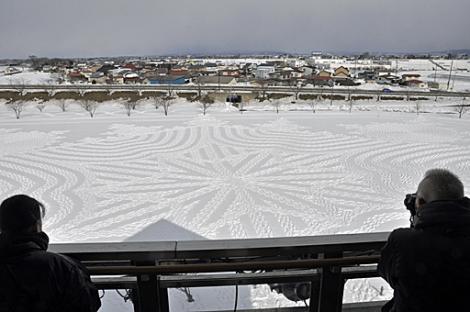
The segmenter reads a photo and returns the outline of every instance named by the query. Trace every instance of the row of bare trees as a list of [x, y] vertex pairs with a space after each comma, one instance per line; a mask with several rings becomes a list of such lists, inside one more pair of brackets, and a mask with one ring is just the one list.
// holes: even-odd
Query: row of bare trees
[[[58, 93], [59, 96], [55, 97], [59, 106], [64, 113], [68, 107], [67, 99], [72, 99], [78, 103], [93, 119], [97, 109], [102, 102], [112, 99], [119, 99], [123, 100], [122, 104], [128, 116], [131, 116], [132, 111], [136, 109], [137, 106], [142, 99], [152, 99], [153, 104], [156, 109], [162, 108], [165, 116], [169, 114], [169, 109], [176, 99], [176, 97], [167, 95], [157, 92], [148, 92], [145, 97], [140, 96], [131, 92], [119, 92], [110, 97], [106, 92], [84, 92], [81, 90], [74, 92], [66, 92]], [[19, 119], [24, 108], [28, 102], [35, 101], [36, 108], [42, 112], [44, 109], [47, 101], [51, 99], [35, 93], [30, 93], [31, 96], [22, 96], [18, 93], [12, 94], [6, 104], [15, 114], [16, 118]], [[215, 101], [209, 95], [205, 95], [200, 98], [196, 98], [195, 101], [199, 101], [204, 115], [206, 114], [207, 110]]]
[[[54, 100], [63, 112], [67, 111], [69, 102], [66, 100], [74, 100], [93, 118], [100, 103], [111, 100], [120, 100], [128, 116], [130, 116], [142, 100], [146, 100], [151, 99], [155, 109], [162, 108], [164, 115], [168, 115], [170, 106], [175, 102], [176, 97], [170, 84], [165, 92], [153, 91], [114, 91], [110, 90], [102, 91], [91, 91], [87, 92], [79, 88], [73, 91], [60, 92], [56, 93], [51, 89], [46, 89], [40, 92], [26, 93], [24, 88], [18, 86], [15, 91], [6, 92], [2, 92], [2, 97], [7, 99], [6, 106], [14, 112], [16, 119], [20, 119], [21, 115], [25, 108], [26, 104], [33, 102], [36, 108], [41, 112], [45, 109], [47, 101]], [[204, 116], [208, 109], [215, 103], [215, 99], [208, 94], [203, 94], [202, 89], [190, 101], [198, 101]], [[279, 112], [283, 102], [279, 99], [272, 98], [265, 93], [260, 92], [259, 101], [269, 101], [277, 114]], [[314, 95], [310, 98], [305, 98], [313, 114], [317, 109], [317, 105], [324, 100], [323, 95]], [[470, 107], [465, 98], [459, 104], [451, 105], [458, 114], [459, 118], [465, 113], [470, 110]], [[350, 95], [347, 100], [349, 112], [352, 111], [354, 100]], [[415, 101], [416, 114], [420, 113], [422, 104], [420, 101]], [[244, 103], [237, 103], [240, 112], [244, 112]]]
[[2, 92], [2, 98], [7, 99], [6, 106], [15, 113], [16, 119], [20, 119], [22, 113], [27, 104], [34, 103], [35, 107], [42, 113], [46, 106], [46, 102], [52, 100], [59, 106], [62, 112], [67, 111], [69, 103], [66, 100], [72, 100], [77, 103], [93, 118], [99, 105], [103, 102], [111, 100], [120, 100], [128, 116], [134, 111], [141, 100], [152, 98], [156, 109], [162, 107], [166, 117], [169, 111], [169, 107], [173, 104], [174, 100], [173, 91], [170, 85], [166, 93], [160, 92], [148, 92], [120, 91], [113, 92], [112, 90], [100, 91], [93, 91], [87, 92], [79, 87], [73, 91], [69, 91], [54, 93], [54, 89], [46, 89], [40, 92], [25, 93], [25, 88], [20, 85], [15, 88], [16, 91]]

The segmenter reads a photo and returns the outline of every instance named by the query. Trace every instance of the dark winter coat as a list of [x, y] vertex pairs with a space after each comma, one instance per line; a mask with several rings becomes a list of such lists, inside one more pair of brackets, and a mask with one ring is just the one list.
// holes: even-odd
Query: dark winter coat
[[96, 312], [101, 305], [97, 290], [91, 281], [86, 269], [78, 263], [63, 255], [47, 252], [49, 239], [45, 233], [30, 233], [32, 234], [17, 235], [13, 236], [0, 233], [0, 312], [57, 312], [61, 311], [74, 312]]
[[381, 260], [379, 264], [379, 273], [391, 286], [394, 290], [394, 299], [384, 307], [383, 311], [405, 312], [424, 311], [470, 311], [470, 201], [467, 197], [458, 201], [437, 201], [426, 204], [419, 210], [417, 220], [414, 228], [397, 229], [392, 232], [385, 247], [382, 251]]

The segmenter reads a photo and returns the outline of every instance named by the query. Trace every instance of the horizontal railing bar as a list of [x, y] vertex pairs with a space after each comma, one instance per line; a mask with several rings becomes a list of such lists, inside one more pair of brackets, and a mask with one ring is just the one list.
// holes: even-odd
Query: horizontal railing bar
[[[160, 276], [160, 287], [165, 288], [192, 287], [226, 286], [237, 285], [246, 285], [275, 283], [306, 282], [316, 280], [320, 277], [318, 270], [314, 269], [310, 270], [290, 270], [254, 273], [211, 274], [206, 274], [200, 275], [192, 274], [165, 276]], [[93, 276], [92, 281], [96, 284], [99, 289], [131, 289], [136, 287], [137, 281], [136, 277], [132, 276], [108, 277], [101, 277]], [[346, 267], [342, 269], [342, 275], [346, 280], [350, 279], [378, 277], [377, 266]]]
[[292, 256], [306, 254], [331, 253], [351, 251], [380, 250], [387, 240], [389, 232], [380, 232], [378, 233], [354, 234], [342, 234], [315, 236], [293, 237], [246, 239], [212, 240], [192, 241], [181, 241], [177, 243], [176, 252], [177, 258], [185, 259], [192, 258], [225, 257], [271, 256], [284, 255]]
[[92, 277], [92, 281], [98, 289], [133, 289], [137, 288], [137, 278], [132, 276], [110, 277], [94, 277], [96, 276]]
[[196, 275], [164, 276], [160, 276], [160, 287], [167, 288], [192, 287], [224, 286], [239, 285], [251, 285], [258, 284], [281, 283], [306, 282], [319, 279], [319, 272], [316, 270], [304, 270], [300, 271], [278, 271], [272, 272], [250, 273], [222, 274]]
[[157, 259], [161, 261], [167, 259], [207, 259], [227, 257], [252, 257], [275, 256], [300, 256], [306, 254], [316, 254], [334, 252], [349, 252], [371, 250], [380, 250], [385, 243], [389, 234], [387, 231], [378, 233], [349, 234], [314, 236], [271, 238], [218, 240], [183, 241], [141, 242], [107, 243], [51, 244], [50, 250], [70, 256], [82, 261], [128, 260], [137, 261], [148, 261]]
[[272, 270], [295, 269], [309, 269], [336, 266], [343, 266], [378, 263], [380, 256], [359, 256], [357, 257], [331, 258], [327, 259], [312, 259], [290, 260], [268, 261], [260, 261], [229, 263], [215, 263], [193, 264], [180, 264], [168, 265], [146, 266], [117, 266], [89, 267], [89, 270], [92, 275], [109, 275], [126, 274], [130, 275], [149, 274], [175, 274], [182, 273], [215, 272], [240, 271], [251, 270]]
[[[280, 271], [256, 273], [217, 274], [201, 275], [160, 276], [160, 287], [165, 288], [192, 287], [227, 286], [236, 285], [246, 285], [275, 283], [306, 282], [319, 279], [319, 274], [317, 270], [303, 270], [301, 271]], [[99, 289], [131, 289], [136, 288], [137, 280], [135, 276], [107, 277], [99, 277], [95, 276], [91, 279]], [[342, 275], [345, 279], [369, 278], [378, 276], [376, 266], [370, 267], [349, 267], [343, 268]]]
[[351, 279], [366, 278], [378, 277], [379, 276], [377, 268], [377, 265], [373, 264], [375, 265], [360, 266], [352, 267], [343, 267], [341, 273], [345, 280]]
[[150, 261], [156, 259], [175, 259], [176, 241], [158, 241], [156, 242], [125, 242], [103, 243], [83, 243], [51, 244], [48, 250], [67, 255], [82, 261], [119, 261]]
[[343, 304], [342, 308], [342, 312], [380, 312], [382, 307], [388, 302], [386, 301], [372, 301], [368, 302], [364, 302], [350, 303]]

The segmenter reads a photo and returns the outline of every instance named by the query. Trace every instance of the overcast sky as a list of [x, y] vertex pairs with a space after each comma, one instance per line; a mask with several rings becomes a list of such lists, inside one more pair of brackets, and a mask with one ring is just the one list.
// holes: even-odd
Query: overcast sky
[[470, 48], [470, 0], [255, 0], [0, 0], [0, 58], [22, 58], [32, 54], [51, 57], [143, 55], [277, 51], [305, 53], [311, 51], [394, 52], [444, 51], [450, 49]]

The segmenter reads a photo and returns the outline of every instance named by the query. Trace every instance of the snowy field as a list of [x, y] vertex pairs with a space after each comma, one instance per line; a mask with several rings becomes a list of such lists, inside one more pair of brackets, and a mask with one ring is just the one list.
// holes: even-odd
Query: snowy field
[[20, 67], [17, 68], [23, 72], [11, 75], [4, 75], [3, 72], [6, 68], [6, 66], [0, 66], [0, 85], [25, 84], [52, 84], [56, 82], [58, 76], [50, 73], [31, 71]]
[[[470, 114], [459, 119], [455, 114], [443, 114], [452, 110], [434, 102], [422, 103], [422, 113], [416, 115], [413, 102], [361, 102], [349, 113], [341, 101], [330, 106], [328, 101], [318, 106], [316, 114], [292, 105], [282, 107], [278, 115], [271, 107], [263, 105], [242, 114], [224, 105], [210, 108], [204, 117], [196, 104], [182, 102], [171, 106], [169, 116], [149, 105], [141, 105], [128, 118], [120, 103], [106, 103], [99, 107], [93, 119], [76, 104], [71, 103], [66, 113], [50, 102], [42, 114], [31, 105], [24, 111], [20, 120], [16, 120], [13, 113], [0, 103], [0, 199], [18, 193], [28, 193], [46, 203], [45, 230], [54, 242], [93, 242], [205, 238], [209, 239], [269, 237], [386, 231], [408, 224], [408, 215], [403, 205], [404, 194], [414, 191], [426, 169], [443, 166], [454, 171], [470, 186]], [[182, 292], [173, 291], [172, 307], [177, 311], [224, 308], [228, 310], [233, 299], [233, 287], [228, 290], [218, 289], [221, 299], [208, 308], [199, 300], [191, 304], [185, 302]], [[242, 288], [240, 307], [265, 307], [267, 301], [277, 307], [283, 300], [268, 294], [267, 285], [254, 288]], [[382, 298], [368, 281], [347, 286], [345, 301], [377, 299]], [[115, 305], [106, 311], [128, 311], [128, 305]], [[121, 302], [120, 298], [106, 295], [106, 302]], [[195, 291], [195, 297], [202, 296], [203, 290]]]

